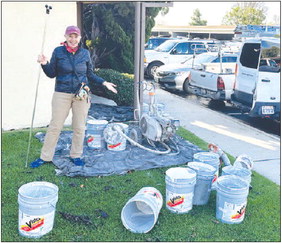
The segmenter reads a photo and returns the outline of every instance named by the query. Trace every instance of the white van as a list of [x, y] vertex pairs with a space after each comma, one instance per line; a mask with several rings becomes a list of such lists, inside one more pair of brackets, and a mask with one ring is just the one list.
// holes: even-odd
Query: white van
[[154, 50], [145, 50], [144, 69], [145, 74], [151, 78], [153, 78], [157, 68], [162, 65], [167, 64], [176, 63], [174, 64], [180, 63], [186, 60], [190, 57], [192, 57], [194, 53], [199, 54], [208, 51], [209, 45], [213, 45], [219, 42], [218, 41], [210, 40], [201, 40], [175, 39], [173, 40], [168, 40], [166, 41]]
[[256, 117], [276, 119], [280, 120], [280, 66], [275, 61], [271, 60], [271, 56], [275, 55], [280, 56], [280, 39], [273, 40], [265, 38], [263, 39], [250, 39], [245, 41], [242, 46], [237, 63], [234, 88], [234, 92], [231, 96], [231, 102], [238, 107], [244, 112], [248, 112], [251, 117]]

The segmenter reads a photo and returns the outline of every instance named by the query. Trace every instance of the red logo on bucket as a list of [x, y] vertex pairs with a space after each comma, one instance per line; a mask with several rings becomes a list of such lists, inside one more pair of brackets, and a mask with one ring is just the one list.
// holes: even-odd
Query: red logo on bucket
[[160, 199], [161, 197], [159, 194], [159, 193], [153, 191], [147, 190], [145, 190], [144, 193], [148, 193], [155, 197]]
[[38, 228], [44, 224], [44, 218], [36, 218], [32, 220], [31, 220], [24, 225], [22, 225], [20, 229], [24, 231], [28, 231], [26, 232], [34, 230]]
[[239, 219], [240, 218], [244, 215], [246, 208], [245, 204], [243, 207], [242, 205], [242, 207], [239, 211], [238, 210], [236, 214], [231, 216], [232, 219]]
[[87, 143], [89, 143], [93, 141], [94, 139], [94, 137], [90, 136], [89, 136], [87, 140]]
[[184, 201], [184, 197], [182, 196], [178, 196], [174, 197], [167, 202], [167, 205], [171, 207], [174, 207], [183, 203]]
[[115, 148], [121, 145], [121, 143], [117, 143], [119, 144], [112, 145], [108, 145], [109, 148]]
[[215, 173], [213, 180], [212, 179], [212, 183], [216, 181], [218, 177]]

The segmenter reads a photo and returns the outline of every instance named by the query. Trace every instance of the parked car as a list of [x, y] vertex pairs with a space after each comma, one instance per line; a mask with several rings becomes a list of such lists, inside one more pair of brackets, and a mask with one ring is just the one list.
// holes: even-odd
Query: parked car
[[145, 45], [145, 50], [153, 50], [161, 44], [168, 40], [172, 39], [168, 37], [151, 37]]
[[[280, 46], [280, 40], [276, 39], [272, 44], [272, 40], [258, 39], [249, 39], [244, 42], [240, 52], [237, 64], [236, 80], [234, 87], [234, 92], [231, 97], [231, 100], [233, 104], [244, 112], [248, 112], [249, 116], [274, 119], [280, 120], [280, 113], [281, 109], [280, 100], [280, 66], [271, 61], [263, 58], [262, 54], [268, 52], [263, 52], [263, 47], [270, 48], [273, 43], [276, 47]], [[270, 57], [263, 57], [266, 58], [272, 58]]]
[[[164, 65], [158, 68], [154, 77], [155, 81], [160, 83], [160, 85], [168, 89], [174, 89], [183, 90], [187, 93], [189, 92], [188, 87], [188, 77], [192, 69], [203, 69], [202, 64], [215, 63], [220, 63], [220, 58], [217, 52], [208, 52], [197, 55], [195, 58], [192, 57], [180, 64], [170, 64]], [[237, 56], [236, 54], [229, 54], [227, 53], [222, 55], [222, 63], [234, 63], [234, 67], [236, 62]]]
[[180, 39], [178, 40], [168, 40], [162, 44], [154, 50], [145, 50], [144, 67], [145, 70], [144, 73], [151, 78], [153, 78], [157, 68], [162, 65], [166, 64], [175, 63], [180, 63], [186, 60], [191, 57], [195, 54], [199, 54], [208, 51], [208, 44], [212, 44], [216, 41], [204, 40], [196, 40]]

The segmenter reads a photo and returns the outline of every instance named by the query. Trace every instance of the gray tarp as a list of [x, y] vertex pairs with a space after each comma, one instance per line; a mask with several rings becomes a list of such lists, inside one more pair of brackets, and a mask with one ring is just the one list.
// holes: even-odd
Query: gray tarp
[[[83, 156], [86, 164], [83, 167], [74, 165], [71, 161], [69, 157], [70, 148], [72, 133], [71, 131], [63, 131], [60, 136], [56, 149], [56, 152], [53, 161], [57, 168], [56, 171], [58, 175], [64, 175], [72, 177], [77, 176], [105, 176], [115, 174], [123, 174], [133, 170], [144, 170], [154, 168], [164, 167], [184, 164], [192, 160], [193, 154], [201, 151], [198, 147], [178, 136], [174, 136], [174, 140], [179, 147], [180, 153], [176, 155], [160, 155], [152, 153], [131, 145], [127, 142], [127, 148], [123, 151], [110, 151], [104, 148], [98, 150], [88, 147], [85, 142]], [[44, 139], [45, 133], [38, 133], [35, 135], [42, 143]], [[150, 147], [145, 142], [145, 146]]]
[[[154, 168], [164, 167], [184, 164], [192, 160], [193, 154], [201, 151], [198, 147], [180, 137], [175, 135], [173, 139], [179, 147], [180, 153], [176, 155], [160, 155], [152, 153], [131, 145], [127, 142], [127, 148], [123, 151], [111, 151], [104, 149], [96, 150], [87, 146], [86, 141], [84, 144], [84, 148], [83, 157], [86, 164], [83, 167], [74, 165], [71, 161], [69, 157], [72, 133], [71, 131], [62, 131], [56, 147], [56, 152], [53, 161], [57, 168], [56, 170], [57, 175], [76, 176], [105, 176], [115, 174], [123, 174], [133, 170], [144, 170]], [[133, 120], [133, 107], [115, 106], [111, 106], [99, 104], [92, 104], [88, 114], [96, 119], [103, 120], [101, 119], [107, 120], [110, 122], [121, 122]], [[44, 139], [45, 133], [38, 133], [35, 135], [42, 143]], [[144, 142], [145, 146], [152, 148]]]

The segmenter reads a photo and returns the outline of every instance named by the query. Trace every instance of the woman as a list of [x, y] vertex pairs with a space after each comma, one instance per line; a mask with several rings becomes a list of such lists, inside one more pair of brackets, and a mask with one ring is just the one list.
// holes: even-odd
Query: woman
[[44, 144], [42, 148], [40, 158], [33, 161], [30, 165], [30, 167], [35, 168], [52, 161], [54, 155], [57, 142], [65, 121], [71, 108], [73, 113], [72, 122], [73, 134], [70, 155], [71, 159], [75, 165], [82, 166], [85, 164], [81, 157], [83, 152], [83, 146], [87, 114], [91, 104], [88, 95], [89, 90], [88, 83], [90, 81], [103, 85], [112, 92], [117, 93], [116, 86], [115, 84], [108, 82], [93, 73], [93, 67], [89, 51], [79, 46], [81, 38], [81, 33], [79, 28], [75, 26], [70, 26], [66, 28], [65, 35], [66, 40], [63, 45], [56, 48], [53, 52], [50, 62], [48, 62], [46, 57], [43, 54], [39, 56], [37, 61], [40, 63], [45, 74], [50, 78], [56, 77], [55, 91], [52, 100], [52, 118], [50, 123], [44, 140]]

